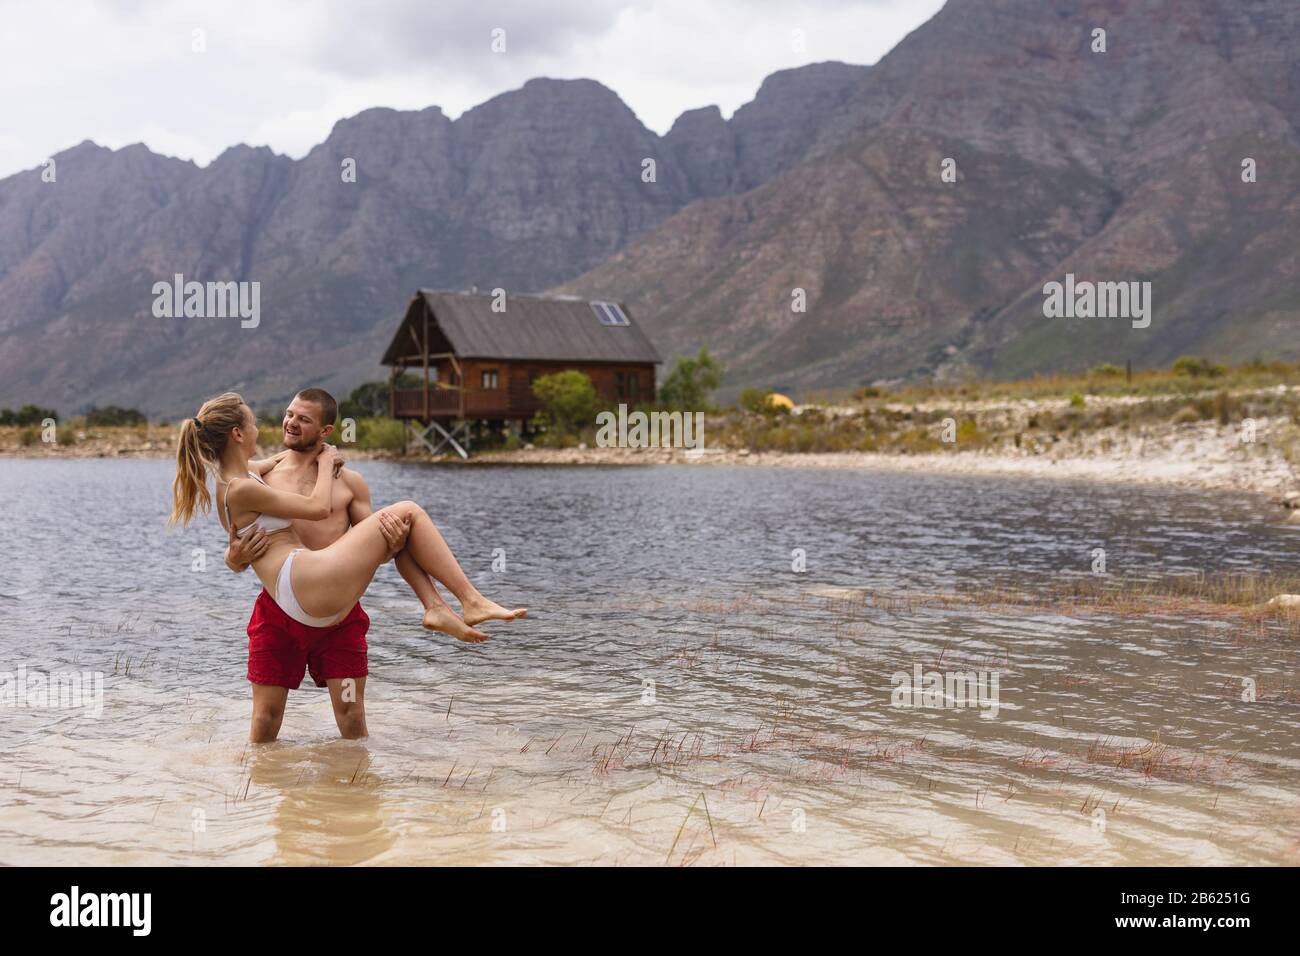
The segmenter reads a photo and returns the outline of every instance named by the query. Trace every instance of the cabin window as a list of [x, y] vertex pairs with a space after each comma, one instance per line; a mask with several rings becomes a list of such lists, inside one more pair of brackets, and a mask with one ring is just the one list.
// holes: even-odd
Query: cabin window
[[487, 390], [496, 390], [499, 386], [499, 371], [495, 369], [481, 371], [481, 388]]
[[619, 304], [611, 302], [595, 301], [589, 304], [602, 325], [611, 326], [627, 326], [631, 324]]
[[625, 373], [618, 371], [615, 375], [616, 397], [623, 400], [627, 397], [626, 392], [626, 378]]
[[634, 402], [639, 401], [639, 377], [637, 372], [630, 372], [628, 375], [628, 389], [629, 399]]

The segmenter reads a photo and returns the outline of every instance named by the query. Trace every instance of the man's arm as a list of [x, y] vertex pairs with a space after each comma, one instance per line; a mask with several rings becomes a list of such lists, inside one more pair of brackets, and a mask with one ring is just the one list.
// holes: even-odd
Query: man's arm
[[[344, 468], [339, 476], [348, 486], [352, 493], [352, 498], [348, 506], [349, 526], [355, 526], [373, 514], [373, 510], [368, 485], [357, 472]], [[392, 517], [387, 511], [380, 514], [380, 526], [390, 546], [389, 560], [404, 547], [406, 537], [409, 532], [409, 526], [402, 521]]]
[[[403, 547], [410, 525], [389, 516], [387, 512], [381, 512], [381, 526], [396, 556], [395, 564], [399, 572], [426, 609], [441, 604], [445, 606], [431, 580]], [[349, 507], [349, 521], [354, 525], [370, 516], [373, 511], [368, 485], [360, 475], [345, 468], [342, 473], [343, 480], [347, 481], [354, 497]]]

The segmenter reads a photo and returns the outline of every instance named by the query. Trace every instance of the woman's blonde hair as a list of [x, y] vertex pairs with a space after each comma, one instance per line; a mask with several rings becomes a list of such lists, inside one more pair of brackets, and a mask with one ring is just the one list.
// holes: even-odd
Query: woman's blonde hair
[[216, 465], [228, 442], [233, 428], [245, 426], [244, 401], [238, 393], [228, 392], [204, 402], [196, 417], [182, 421], [177, 448], [177, 470], [173, 485], [173, 508], [167, 525], [175, 525], [178, 521], [188, 525], [199, 507], [205, 513], [211, 508], [211, 498], [207, 485], [207, 465]]

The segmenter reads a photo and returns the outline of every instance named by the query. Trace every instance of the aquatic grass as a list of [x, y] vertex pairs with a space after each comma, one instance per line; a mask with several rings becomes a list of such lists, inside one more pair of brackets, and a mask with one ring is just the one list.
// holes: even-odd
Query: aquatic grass
[[1158, 731], [1152, 739], [1142, 744], [1118, 744], [1111, 738], [1095, 738], [1084, 756], [1088, 763], [1109, 766], [1122, 770], [1137, 771], [1145, 777], [1179, 781], [1223, 779], [1232, 768], [1236, 754], [1226, 757], [1198, 753], [1161, 742]]
[[949, 592], [863, 589], [828, 598], [828, 605], [842, 621], [870, 621], [872, 612], [912, 612], [923, 608], [1050, 611], [1060, 613], [1102, 613], [1136, 617], [1148, 615], [1233, 618], [1255, 624], [1261, 633], [1271, 624], [1289, 637], [1300, 637], [1300, 609], [1269, 606], [1267, 601], [1279, 594], [1300, 593], [1300, 575], [1291, 573], [1249, 572], [1241, 573], [1203, 573], [1137, 580], [1082, 575], [1057, 578], [1031, 590], [1000, 585], [968, 585]]

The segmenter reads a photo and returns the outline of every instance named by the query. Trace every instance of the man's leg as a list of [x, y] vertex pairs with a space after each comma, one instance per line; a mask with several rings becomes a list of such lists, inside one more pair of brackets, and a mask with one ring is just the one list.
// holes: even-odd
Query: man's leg
[[358, 739], [368, 736], [364, 705], [364, 692], [368, 667], [368, 647], [366, 638], [370, 619], [358, 603], [349, 614], [319, 639], [308, 654], [308, 669], [317, 687], [328, 687], [335, 719], [341, 735], [347, 739]]
[[368, 736], [364, 704], [364, 690], [367, 678], [362, 676], [355, 678], [328, 678], [327, 682], [335, 719], [342, 737], [346, 739], [359, 739]]
[[253, 705], [249, 740], [253, 743], [262, 743], [274, 741], [277, 737], [282, 724], [289, 688], [280, 686], [252, 684], [252, 699]]
[[264, 589], [256, 601], [247, 631], [249, 637], [247, 678], [253, 690], [253, 706], [249, 740], [254, 743], [270, 742], [276, 739], [281, 728], [289, 690], [299, 687], [306, 668], [306, 654], [291, 633], [296, 624], [275, 603]]

